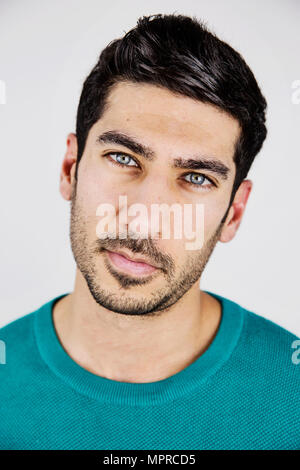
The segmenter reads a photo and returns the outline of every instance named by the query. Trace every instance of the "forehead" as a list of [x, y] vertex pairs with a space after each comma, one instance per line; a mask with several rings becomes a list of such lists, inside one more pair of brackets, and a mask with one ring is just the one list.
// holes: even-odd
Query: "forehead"
[[156, 144], [163, 145], [173, 151], [176, 145], [177, 153], [181, 149], [195, 151], [197, 149], [221, 158], [229, 164], [232, 160], [235, 144], [240, 132], [239, 122], [229, 114], [210, 104], [204, 103], [182, 95], [175, 94], [167, 89], [150, 84], [127, 82], [119, 82], [113, 86], [108, 97], [108, 107], [100, 120], [95, 124], [97, 131], [102, 130], [118, 129], [130, 132], [139, 137], [142, 142], [151, 146], [155, 149]]

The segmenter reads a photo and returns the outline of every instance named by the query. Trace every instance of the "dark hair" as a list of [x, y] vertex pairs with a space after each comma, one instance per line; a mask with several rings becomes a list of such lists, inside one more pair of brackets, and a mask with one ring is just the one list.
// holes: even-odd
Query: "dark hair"
[[207, 26], [197, 18], [174, 14], [157, 14], [139, 18], [136, 26], [121, 38], [111, 41], [101, 53], [98, 61], [84, 82], [77, 113], [76, 130], [78, 145], [78, 151], [75, 175], [76, 181], [79, 162], [83, 153], [88, 133], [93, 124], [100, 119], [107, 107], [107, 100], [111, 87], [117, 82], [128, 81], [153, 84], [168, 89], [172, 92], [214, 105], [228, 113], [239, 121], [241, 128], [241, 133], [236, 144], [234, 159], [236, 167], [236, 174], [228, 210], [240, 184], [246, 177], [254, 158], [261, 148], [267, 133], [265, 125], [265, 112], [267, 104], [253, 74], [239, 53], [208, 30]]

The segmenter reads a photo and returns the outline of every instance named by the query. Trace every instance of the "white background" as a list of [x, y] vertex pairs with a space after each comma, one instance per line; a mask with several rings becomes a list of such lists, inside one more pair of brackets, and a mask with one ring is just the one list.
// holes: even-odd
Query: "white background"
[[277, 323], [300, 336], [299, 277], [299, 250], [300, 104], [292, 104], [292, 83], [300, 78], [300, 2], [296, 0], [208, 0], [134, 1], [96, 0], [0, 0], [0, 79], [6, 83], [6, 104], [0, 104], [1, 205], [0, 326], [36, 309], [53, 297], [73, 290], [75, 267], [69, 241], [69, 203], [62, 199], [58, 190], [60, 167], [64, 154], [67, 133], [75, 131], [75, 117], [82, 83], [96, 61], [101, 50], [112, 40], [121, 36], [135, 25], [139, 16], [160, 13], [178, 13], [196, 16], [205, 20], [212, 30], [241, 53], [253, 71], [268, 102], [268, 136], [248, 175], [255, 183], [237, 236], [229, 243], [218, 243], [202, 277], [201, 288], [220, 294]]

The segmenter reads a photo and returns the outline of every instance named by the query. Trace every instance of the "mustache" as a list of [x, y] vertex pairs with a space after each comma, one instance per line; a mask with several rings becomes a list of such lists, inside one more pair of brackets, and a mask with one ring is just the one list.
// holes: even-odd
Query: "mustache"
[[98, 238], [96, 241], [96, 251], [99, 253], [107, 249], [112, 251], [116, 250], [126, 249], [137, 255], [141, 255], [147, 257], [150, 261], [152, 260], [161, 265], [163, 271], [167, 271], [171, 272], [174, 271], [174, 263], [172, 259], [169, 255], [165, 254], [161, 254], [161, 252], [157, 250], [153, 240], [148, 238], [144, 239], [138, 238], [133, 238], [127, 235], [126, 238], [119, 237], [111, 238], [109, 236], [106, 238]]

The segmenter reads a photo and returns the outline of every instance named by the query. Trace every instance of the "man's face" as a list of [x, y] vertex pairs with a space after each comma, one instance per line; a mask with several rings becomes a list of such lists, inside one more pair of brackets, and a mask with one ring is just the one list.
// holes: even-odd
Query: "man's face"
[[[223, 225], [221, 221], [228, 206], [235, 174], [235, 165], [233, 161], [234, 147], [240, 132], [239, 124], [234, 118], [212, 106], [149, 84], [138, 84], [124, 82], [115, 84], [109, 95], [109, 105], [103, 116], [90, 129], [78, 170], [78, 182], [72, 186], [71, 211], [71, 245], [77, 266], [84, 277], [91, 293], [97, 303], [106, 308], [122, 314], [150, 316], [174, 304], [192, 288], [196, 288], [204, 268], [219, 238]], [[187, 239], [184, 234], [177, 240], [171, 227], [171, 237], [164, 239], [159, 234], [155, 237], [150, 236], [151, 204], [163, 204], [170, 206], [175, 203], [181, 206], [203, 204], [204, 210], [204, 242], [200, 249], [188, 250], [186, 246]], [[127, 197], [127, 206], [136, 203], [143, 204], [149, 215], [149, 232], [147, 238], [141, 238], [140, 234], [129, 231], [125, 237], [107, 238], [100, 238], [95, 231], [100, 217], [95, 213], [100, 204], [108, 203], [114, 206], [117, 220], [120, 213], [119, 199], [121, 195]], [[156, 265], [156, 269], [138, 269], [139, 265], [128, 263], [121, 257], [110, 252], [121, 251], [135, 258], [142, 257]], [[217, 160], [218, 164], [208, 169], [188, 166], [183, 167], [182, 162], [191, 159]], [[147, 155], [142, 155], [140, 148], [127, 144], [130, 137], [147, 149]], [[107, 140], [107, 135], [115, 138], [117, 133], [128, 138], [122, 144]], [[117, 224], [117, 229], [123, 233], [126, 228]]]

